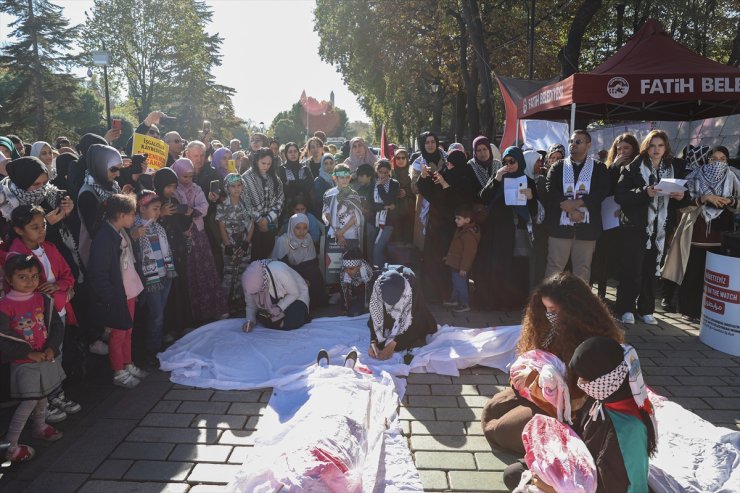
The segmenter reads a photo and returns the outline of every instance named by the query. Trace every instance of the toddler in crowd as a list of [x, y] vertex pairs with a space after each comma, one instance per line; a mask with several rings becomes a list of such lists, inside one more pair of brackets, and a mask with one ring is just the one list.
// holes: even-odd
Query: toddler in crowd
[[445, 306], [455, 307], [452, 311], [459, 312], [465, 312], [470, 311], [469, 303], [468, 274], [475, 258], [480, 238], [480, 230], [476, 223], [473, 209], [471, 205], [461, 205], [455, 211], [455, 216], [454, 220], [457, 227], [448, 251], [447, 255], [443, 260], [450, 269], [452, 284], [452, 293], [450, 299], [444, 302]]
[[45, 422], [48, 396], [60, 387], [65, 376], [58, 356], [64, 335], [64, 325], [49, 296], [37, 291], [42, 274], [42, 268], [34, 255], [9, 254], [4, 267], [5, 275], [11, 290], [0, 300], [0, 354], [3, 362], [10, 362], [10, 397], [21, 400], [10, 422], [5, 438], [11, 444], [5, 456], [9, 461], [20, 462], [30, 460], [34, 455], [34, 448], [17, 443], [28, 419], [32, 416], [34, 437], [51, 442], [61, 438], [63, 434]]
[[[105, 223], [100, 227], [93, 240], [88, 268], [88, 277], [91, 287], [91, 316], [93, 320], [110, 330], [109, 341], [109, 358], [113, 374], [113, 384], [130, 389], [136, 387], [148, 374], [133, 364], [131, 353], [131, 340], [136, 298], [145, 289], [136, 270], [132, 242], [127, 230], [133, 227], [136, 213], [136, 200], [133, 195], [113, 194], [107, 201], [105, 208]], [[135, 235], [138, 240], [144, 234], [143, 228], [137, 228]]]
[[327, 227], [328, 225], [327, 237], [332, 238], [345, 251], [350, 248], [358, 246], [363, 225], [363, 215], [360, 197], [350, 185], [351, 175], [350, 167], [345, 164], [340, 164], [335, 167], [333, 176], [337, 186], [325, 192], [323, 213]]
[[372, 282], [374, 274], [373, 270], [369, 263], [363, 258], [360, 248], [354, 248], [344, 252], [342, 259], [342, 270], [340, 274], [340, 284], [342, 299], [343, 310], [347, 316], [356, 316], [368, 312], [369, 301], [371, 293], [370, 285]]
[[137, 256], [141, 265], [141, 277], [145, 291], [144, 295], [147, 307], [145, 344], [148, 358], [155, 362], [156, 354], [160, 351], [162, 343], [162, 332], [164, 321], [164, 311], [174, 278], [177, 277], [172, 253], [165, 229], [158, 221], [161, 212], [162, 200], [154, 191], [143, 190], [138, 202], [138, 213], [134, 222], [134, 228], [143, 228], [143, 234], [135, 243]]

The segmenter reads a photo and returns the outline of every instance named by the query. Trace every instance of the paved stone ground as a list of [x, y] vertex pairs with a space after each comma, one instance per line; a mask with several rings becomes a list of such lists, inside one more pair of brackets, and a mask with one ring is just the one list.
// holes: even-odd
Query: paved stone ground
[[[29, 438], [27, 442], [37, 447], [37, 457], [25, 465], [0, 468], [0, 490], [7, 493], [23, 491], [64, 493], [171, 492], [218, 492], [240, 466], [253, 443], [251, 436], [271, 394], [270, 389], [228, 392], [189, 388], [169, 383], [167, 374], [158, 372], [147, 378], [137, 390], [129, 391], [113, 387], [101, 357], [99, 369], [83, 383], [68, 390], [68, 395], [83, 404], [85, 410], [58, 425], [65, 433], [64, 439], [49, 446]], [[482, 406], [488, 397], [507, 384], [507, 376], [499, 370], [477, 367], [462, 371], [458, 378], [427, 374], [411, 374], [400, 413], [404, 432], [427, 491], [505, 491], [500, 473], [514, 458], [503, 452], [491, 450], [482, 434], [479, 422]], [[659, 327], [638, 324], [628, 328], [627, 340], [637, 348], [648, 385], [717, 425], [740, 429], [740, 358], [733, 358], [699, 343], [697, 325], [683, 323], [677, 315], [658, 313]], [[439, 322], [458, 326], [477, 327], [518, 323], [519, 313], [471, 313], [456, 316], [435, 305], [434, 310]], [[12, 410], [0, 409], [0, 427], [5, 428]]]

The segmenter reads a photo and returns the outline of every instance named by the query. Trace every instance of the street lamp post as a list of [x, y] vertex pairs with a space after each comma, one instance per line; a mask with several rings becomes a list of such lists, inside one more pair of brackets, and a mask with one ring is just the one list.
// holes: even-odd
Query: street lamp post
[[93, 60], [93, 64], [97, 66], [102, 66], [104, 71], [104, 86], [105, 90], [106, 112], [107, 128], [111, 129], [112, 125], [110, 107], [110, 103], [108, 83], [107, 70], [110, 60], [110, 56], [109, 52], [105, 51], [105, 46], [103, 46], [103, 51], [96, 51], [92, 53]]

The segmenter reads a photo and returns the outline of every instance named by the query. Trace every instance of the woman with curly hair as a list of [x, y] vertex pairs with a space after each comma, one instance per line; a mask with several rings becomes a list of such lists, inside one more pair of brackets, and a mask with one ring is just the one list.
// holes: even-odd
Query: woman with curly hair
[[[550, 276], [532, 292], [524, 314], [520, 339], [517, 345], [517, 355], [536, 349], [548, 351], [564, 362], [568, 362], [579, 345], [590, 337], [599, 336], [609, 337], [620, 343], [624, 342], [624, 333], [616, 324], [604, 303], [595, 295], [584, 281], [572, 274], [565, 272]], [[513, 388], [509, 387], [493, 396], [484, 406], [481, 422], [487, 440], [494, 446], [524, 454], [521, 436], [524, 427], [534, 414], [543, 412], [536, 405], [520, 396]], [[578, 399], [584, 395], [575, 384], [575, 380], [569, 374], [570, 399]]]

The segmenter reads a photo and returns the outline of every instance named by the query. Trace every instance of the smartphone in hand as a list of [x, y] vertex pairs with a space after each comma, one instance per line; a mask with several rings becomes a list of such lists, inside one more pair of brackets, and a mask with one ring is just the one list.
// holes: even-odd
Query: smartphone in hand
[[213, 194], [219, 195], [221, 190], [220, 184], [220, 180], [214, 180], [210, 182], [210, 187], [209, 189], [210, 193], [215, 193]]
[[175, 208], [175, 213], [180, 214], [187, 214], [189, 207], [187, 204], [177, 204]]
[[112, 129], [115, 130], [121, 130], [122, 122], [123, 121], [119, 118], [116, 118], [112, 119]]

